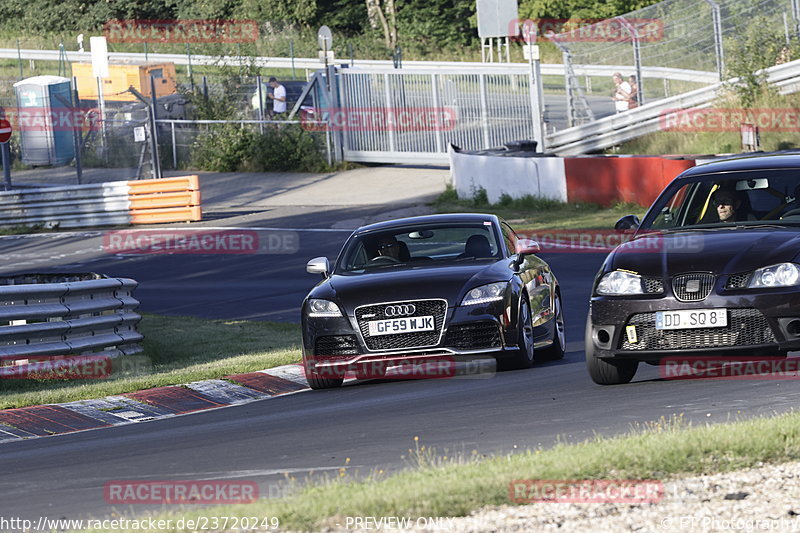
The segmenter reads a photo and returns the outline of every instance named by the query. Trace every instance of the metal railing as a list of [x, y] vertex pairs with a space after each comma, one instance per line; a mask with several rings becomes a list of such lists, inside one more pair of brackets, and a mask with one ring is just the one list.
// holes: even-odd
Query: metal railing
[[[318, 58], [295, 58], [252, 56], [221, 56], [174, 54], [155, 54], [111, 52], [108, 60], [138, 64], [143, 64], [147, 61], [154, 62], [171, 62], [178, 65], [241, 66], [281, 69], [301, 68], [313, 72], [324, 67]], [[442, 61], [438, 62], [424, 61], [403, 61], [403, 68], [398, 70], [426, 68], [437, 69], [456, 69], [464, 73], [491, 73], [511, 68], [529, 70], [528, 63], [493, 63]], [[655, 66], [644, 66], [641, 73], [645, 77], [712, 83], [719, 80], [717, 73], [710, 70]], [[53, 61], [59, 61], [61, 52], [57, 50], [5, 49], [0, 48], [0, 59], [17, 59]], [[584, 64], [574, 66], [577, 75], [610, 77], [613, 72], [624, 67], [600, 63], [596, 65]], [[383, 70], [394, 66], [392, 61], [384, 60], [356, 60], [352, 66], [358, 70]], [[563, 64], [541, 64], [542, 75], [563, 76], [565, 72]], [[67, 61], [91, 62], [91, 54], [87, 52], [66, 51]]]
[[[143, 335], [136, 329], [141, 317], [136, 311], [140, 302], [131, 295], [138, 285], [135, 280], [124, 278], [110, 278], [94, 273], [81, 274], [39, 274], [0, 278], [0, 365], [10, 361], [18, 361], [37, 356], [98, 355], [113, 357], [141, 352]], [[20, 369], [16, 366], [0, 368], [4, 374]]]
[[130, 214], [129, 185], [124, 181], [106, 183], [25, 189], [0, 192], [0, 227], [27, 226], [35, 225], [68, 228], [123, 224], [129, 224], [131, 220]]

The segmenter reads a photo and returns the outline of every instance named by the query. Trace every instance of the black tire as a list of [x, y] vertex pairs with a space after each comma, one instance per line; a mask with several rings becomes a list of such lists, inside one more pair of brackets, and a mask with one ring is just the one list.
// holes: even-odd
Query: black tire
[[638, 368], [639, 361], [635, 360], [609, 360], [595, 357], [594, 352], [594, 344], [592, 339], [591, 318], [587, 316], [587, 321], [585, 339], [585, 347], [586, 363], [589, 374], [591, 378], [596, 384], [605, 385], [616, 385], [629, 383], [633, 378]]
[[331, 377], [320, 375], [309, 368], [308, 362], [304, 360], [304, 373], [310, 388], [316, 390], [334, 388], [340, 387], [344, 380], [344, 375]]
[[536, 355], [536, 359], [540, 361], [551, 361], [563, 359], [566, 349], [565, 325], [563, 307], [560, 294], [556, 292], [554, 303], [555, 314], [554, 323], [553, 343], [548, 347], [537, 351]]
[[502, 371], [528, 369], [533, 366], [534, 356], [534, 339], [531, 313], [527, 295], [523, 293], [520, 298], [520, 309], [518, 315], [518, 341], [519, 351], [510, 358], [498, 360], [498, 369]]

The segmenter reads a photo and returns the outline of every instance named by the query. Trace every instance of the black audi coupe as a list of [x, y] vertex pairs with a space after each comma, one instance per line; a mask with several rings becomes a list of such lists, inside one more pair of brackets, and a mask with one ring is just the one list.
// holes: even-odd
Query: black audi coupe
[[508, 224], [492, 214], [448, 214], [407, 218], [360, 227], [348, 238], [334, 264], [322, 256], [307, 263], [307, 272], [321, 274], [325, 278], [310, 291], [302, 306], [303, 361], [308, 382], [315, 389], [341, 386], [346, 371], [353, 371], [358, 378], [381, 376], [389, 366], [420, 365], [443, 359], [456, 361], [482, 355], [494, 357], [501, 369], [530, 368], [535, 359], [555, 359], [563, 357], [565, 347], [564, 324], [559, 284], [547, 263], [536, 256], [539, 244], [519, 238]]
[[800, 155], [774, 154], [716, 161], [688, 169], [672, 181], [659, 196], [641, 221], [630, 215], [619, 220], [616, 228], [633, 232], [633, 237], [609, 254], [594, 281], [585, 339], [586, 362], [591, 379], [603, 385], [627, 383], [633, 378], [640, 362], [665, 365], [665, 361], [681, 356], [745, 359], [749, 356], [785, 356], [788, 351], [800, 350]]

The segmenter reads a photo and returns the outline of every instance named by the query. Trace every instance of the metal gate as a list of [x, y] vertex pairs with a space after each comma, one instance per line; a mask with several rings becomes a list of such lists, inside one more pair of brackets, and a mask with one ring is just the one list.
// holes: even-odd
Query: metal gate
[[491, 73], [466, 73], [456, 68], [394, 69], [362, 71], [342, 69], [337, 72], [337, 85], [340, 107], [340, 120], [331, 120], [334, 131], [340, 132], [343, 158], [348, 161], [369, 162], [439, 164], [448, 162], [448, 144], [467, 150], [478, 150], [501, 146], [509, 141], [534, 139], [534, 120], [532, 110], [531, 73], [526, 68], [501, 69], [493, 68]]

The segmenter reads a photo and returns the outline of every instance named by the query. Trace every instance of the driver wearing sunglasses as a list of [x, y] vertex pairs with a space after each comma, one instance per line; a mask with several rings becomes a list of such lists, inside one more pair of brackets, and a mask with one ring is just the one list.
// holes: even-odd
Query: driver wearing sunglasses
[[741, 205], [741, 201], [734, 191], [720, 189], [714, 195], [713, 204], [716, 208], [720, 222], [733, 222], [737, 220], [737, 210]]
[[400, 244], [394, 236], [389, 236], [387, 237], [382, 237], [378, 243], [378, 252], [379, 256], [386, 256], [400, 261]]

